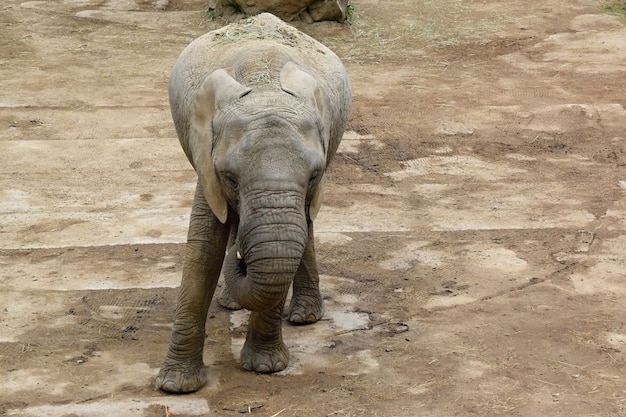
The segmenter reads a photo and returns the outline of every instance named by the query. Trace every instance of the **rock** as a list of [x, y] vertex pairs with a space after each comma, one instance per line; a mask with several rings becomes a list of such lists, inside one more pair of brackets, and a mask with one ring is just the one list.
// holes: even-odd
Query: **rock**
[[344, 22], [346, 18], [348, 0], [209, 0], [209, 7], [212, 9], [218, 9], [223, 6], [232, 5], [238, 8], [246, 15], [254, 15], [266, 12], [271, 13], [286, 21], [290, 21], [298, 19], [317, 21], [334, 20], [340, 22]]
[[255, 15], [264, 12], [268, 12], [277, 16], [286, 21], [292, 21], [312, 3], [312, 0], [232, 0], [246, 15]]
[[334, 20], [339, 22], [343, 22], [346, 20], [347, 8], [347, 0], [319, 0], [312, 3], [308, 8], [308, 12], [314, 21]]

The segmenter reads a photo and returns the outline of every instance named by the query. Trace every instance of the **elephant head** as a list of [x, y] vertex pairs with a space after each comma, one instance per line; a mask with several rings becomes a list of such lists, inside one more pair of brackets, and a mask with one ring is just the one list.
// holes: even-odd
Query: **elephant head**
[[190, 121], [189, 143], [183, 146], [198, 175], [208, 205], [221, 223], [239, 224], [234, 247], [230, 248], [224, 264], [224, 275], [233, 297], [241, 306], [253, 311], [267, 310], [283, 302], [298, 267], [307, 244], [309, 225], [314, 219], [321, 204], [322, 187], [321, 182], [327, 164], [330, 132], [325, 121], [326, 100], [314, 77], [290, 61], [281, 68], [274, 81], [259, 89], [254, 89], [237, 81], [233, 68], [215, 70], [203, 81], [193, 102]]

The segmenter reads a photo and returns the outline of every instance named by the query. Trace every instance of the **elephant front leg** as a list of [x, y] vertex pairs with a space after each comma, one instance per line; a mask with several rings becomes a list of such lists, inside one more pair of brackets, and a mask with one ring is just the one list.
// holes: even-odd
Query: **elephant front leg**
[[210, 211], [198, 186], [192, 211], [181, 285], [179, 292], [171, 338], [166, 358], [156, 379], [156, 387], [166, 392], [179, 393], [198, 391], [206, 382], [207, 374], [203, 362], [203, 353], [206, 317], [219, 276], [224, 254], [229, 229], [220, 223]]
[[277, 372], [286, 368], [289, 362], [289, 353], [287, 348], [282, 339], [282, 330], [281, 325], [284, 300], [276, 306], [268, 311], [251, 312], [247, 337], [243, 348], [241, 352], [241, 360], [242, 366], [245, 370], [266, 373]]
[[308, 324], [313, 323], [321, 319], [324, 311], [323, 306], [323, 301], [319, 286], [319, 275], [316, 261], [314, 243], [313, 223], [309, 221], [308, 228], [308, 241], [300, 264], [293, 283], [293, 294], [290, 305], [289, 321], [295, 324]]

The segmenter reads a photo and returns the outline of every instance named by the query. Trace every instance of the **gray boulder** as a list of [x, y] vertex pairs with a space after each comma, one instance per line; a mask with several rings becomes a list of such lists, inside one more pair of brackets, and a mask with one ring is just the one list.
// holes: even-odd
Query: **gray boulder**
[[302, 20], [317, 22], [317, 21], [334, 20], [340, 22], [344, 22], [346, 18], [348, 0], [211, 0], [209, 6], [214, 9], [230, 5], [241, 10], [245, 15], [254, 15], [266, 12], [272, 13], [285, 21]]

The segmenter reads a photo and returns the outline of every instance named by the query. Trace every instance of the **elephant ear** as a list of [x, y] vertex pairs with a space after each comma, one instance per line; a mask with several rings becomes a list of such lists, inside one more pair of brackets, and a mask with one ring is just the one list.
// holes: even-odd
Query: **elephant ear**
[[293, 62], [289, 61], [284, 66], [280, 74], [280, 82], [282, 90], [296, 97], [307, 100], [316, 107], [320, 115], [324, 130], [322, 143], [325, 153], [328, 148], [328, 141], [329, 139], [325, 124], [326, 116], [326, 104], [323, 93], [319, 87], [317, 80], [310, 74], [302, 70]]
[[227, 219], [228, 209], [226, 200], [222, 193], [219, 181], [213, 163], [213, 119], [217, 110], [224, 107], [234, 100], [238, 99], [251, 91], [249, 87], [242, 85], [233, 78], [231, 69], [218, 69], [208, 75], [199, 88], [191, 108], [191, 127], [189, 147], [194, 168], [196, 171], [208, 205], [221, 223], [225, 223]]
[[[329, 134], [326, 124], [326, 104], [323, 93], [319, 87], [316, 79], [310, 74], [302, 70], [293, 62], [289, 61], [284, 66], [280, 74], [280, 82], [282, 90], [294, 96], [308, 101], [313, 104], [318, 111], [321, 118], [322, 129], [320, 140], [325, 156], [328, 151], [329, 143]], [[323, 176], [311, 199], [309, 209], [309, 216], [311, 220], [314, 220], [320, 208], [322, 202], [323, 186], [324, 178]]]
[[309, 218], [314, 221], [318, 213], [322, 203], [323, 198], [323, 191], [325, 184], [325, 176], [323, 176], [317, 185], [316, 189], [311, 199], [309, 206]]

